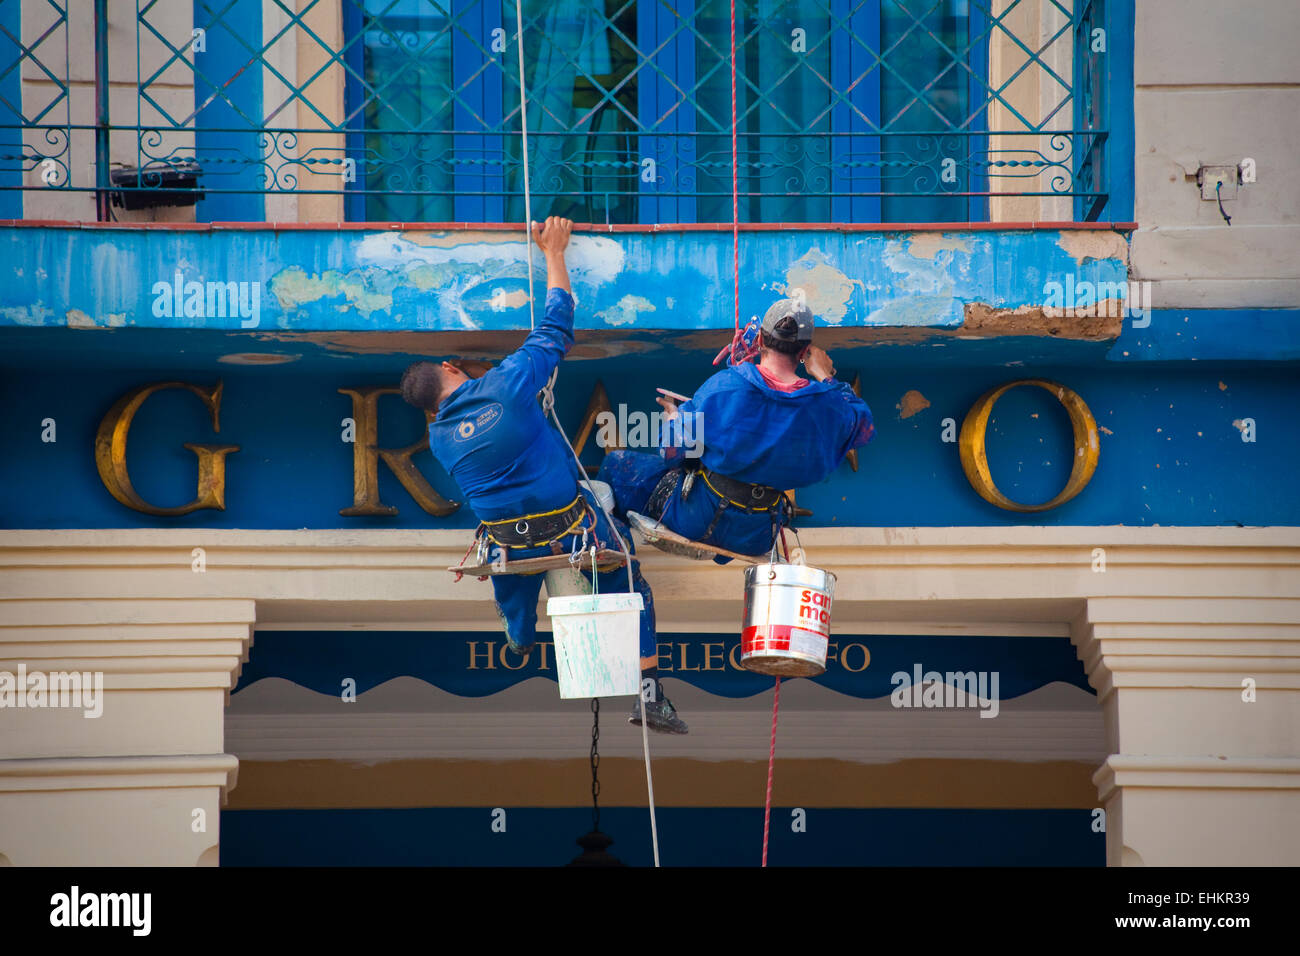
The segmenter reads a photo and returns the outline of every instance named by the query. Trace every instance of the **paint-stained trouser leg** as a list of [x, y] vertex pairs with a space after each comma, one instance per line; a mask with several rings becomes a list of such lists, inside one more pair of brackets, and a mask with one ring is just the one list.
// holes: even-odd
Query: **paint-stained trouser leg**
[[[537, 640], [537, 604], [544, 575], [532, 574], [528, 575], [496, 575], [491, 578], [497, 611], [505, 630], [507, 641], [513, 650], [524, 654]], [[529, 549], [534, 552], [511, 553], [511, 558], [515, 559], [550, 552], [542, 549]]]
[[625, 518], [627, 511], [643, 513], [649, 496], [664, 474], [672, 467], [656, 454], [626, 450], [612, 449], [604, 457], [597, 479], [611, 485], [615, 499], [615, 516]]
[[[640, 618], [640, 653], [643, 658], [657, 655], [657, 642], [653, 593], [647, 581], [641, 573], [639, 561], [635, 557], [635, 546], [630, 530], [625, 522], [615, 518], [614, 527], [627, 545], [628, 551], [632, 556], [632, 590], [642, 596], [644, 608]], [[611, 550], [619, 550], [619, 544], [611, 530], [609, 521], [589, 493], [584, 488], [582, 493], [590, 500], [597, 516], [596, 527], [596, 536], [603, 546]], [[599, 575], [599, 587], [602, 592], [613, 593], [629, 593], [627, 570], [622, 568]], [[588, 572], [585, 576], [590, 580], [592, 575]]]

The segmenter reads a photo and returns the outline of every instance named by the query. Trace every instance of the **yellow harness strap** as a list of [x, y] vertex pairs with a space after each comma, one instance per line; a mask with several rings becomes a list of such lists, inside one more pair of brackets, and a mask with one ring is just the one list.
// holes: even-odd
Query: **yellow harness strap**
[[492, 533], [492, 526], [506, 526], [515, 527], [521, 522], [530, 522], [534, 520], [559, 515], [575, 507], [584, 498], [580, 492], [569, 504], [560, 508], [545, 512], [525, 515], [514, 518], [483, 522], [484, 534], [496, 545], [510, 549], [523, 549], [544, 546], [569, 535], [581, 526], [590, 509], [584, 508], [576, 520], [563, 531], [549, 538], [536, 541], [531, 545], [523, 544], [503, 544]]

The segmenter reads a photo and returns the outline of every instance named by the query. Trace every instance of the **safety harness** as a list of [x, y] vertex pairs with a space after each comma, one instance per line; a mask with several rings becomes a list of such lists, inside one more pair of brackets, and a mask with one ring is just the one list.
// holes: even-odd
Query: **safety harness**
[[477, 532], [499, 546], [511, 549], [527, 549], [556, 543], [561, 539], [582, 529], [585, 520], [590, 516], [592, 522], [590, 528], [595, 528], [595, 517], [586, 498], [580, 492], [568, 506], [550, 511], [510, 518], [482, 522]]
[[781, 528], [788, 525], [793, 515], [793, 505], [785, 491], [768, 486], [746, 482], [720, 474], [701, 465], [691, 467], [675, 468], [665, 473], [652, 491], [645, 508], [645, 514], [657, 520], [661, 519], [670, 499], [681, 483], [683, 499], [690, 495], [696, 477], [700, 478], [719, 500], [709, 525], [697, 540], [706, 544], [717, 526], [724, 512], [730, 508], [751, 514], [770, 513], [772, 521], [772, 537], [774, 542]]

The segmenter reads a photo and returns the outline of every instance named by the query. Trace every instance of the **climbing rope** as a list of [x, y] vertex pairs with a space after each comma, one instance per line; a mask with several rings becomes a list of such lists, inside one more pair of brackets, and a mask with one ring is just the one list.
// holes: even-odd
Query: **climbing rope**
[[737, 98], [736, 83], [736, 23], [735, 0], [731, 0], [730, 9], [730, 64], [732, 179], [733, 232], [734, 318], [735, 328], [732, 348], [738, 347], [740, 338], [739, 267], [738, 210]]
[[[522, 165], [525, 207], [525, 237], [527, 256], [529, 295], [530, 329], [535, 329], [535, 304], [532, 247], [532, 228], [529, 159], [527, 141], [527, 99], [525, 74], [522, 7], [522, 0], [516, 0], [517, 42], [522, 144]], [[558, 365], [542, 391], [543, 410], [549, 415], [575, 462], [579, 479], [605, 516], [610, 529], [625, 560], [629, 593], [636, 592], [630, 550], [616, 527], [613, 516], [594, 490], [583, 466], [554, 410], [554, 387], [558, 377]], [[660, 866], [655, 807], [644, 695], [639, 690], [643, 751], [646, 770], [648, 801], [651, 826], [654, 866]], [[592, 564], [593, 580], [597, 572], [593, 549]]]
[[[735, 0], [730, 1], [730, 62], [731, 108], [733, 240], [733, 276], [734, 324], [733, 351], [740, 347], [741, 333], [739, 319], [740, 313], [738, 170], [738, 132], [736, 74], [736, 17]], [[770, 811], [773, 780], [777, 721], [779, 708], [780, 676], [775, 681], [768, 769], [765, 802], [761, 867], [766, 867], [770, 827]], [[783, 527], [780, 537], [786, 560], [790, 560]], [[774, 538], [773, 549], [773, 559], [775, 559], [776, 543]]]
[[592, 777], [591, 791], [593, 804], [592, 815], [592, 832], [599, 831], [600, 811], [598, 799], [600, 791], [598, 772], [600, 757], [598, 748], [600, 731], [599, 724], [600, 705], [599, 698], [591, 698], [591, 711], [593, 715], [590, 755], [590, 765]]
[[765, 803], [762, 854], [761, 867], [767, 867], [771, 800], [774, 772], [774, 761], [781, 677], [777, 677], [775, 681], [768, 768]]

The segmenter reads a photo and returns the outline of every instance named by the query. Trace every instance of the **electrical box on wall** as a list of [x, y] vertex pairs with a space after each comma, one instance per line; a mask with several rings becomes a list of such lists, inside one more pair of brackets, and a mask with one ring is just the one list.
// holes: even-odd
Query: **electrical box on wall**
[[1201, 165], [1197, 172], [1197, 182], [1200, 187], [1202, 200], [1211, 201], [1218, 199], [1230, 199], [1236, 197], [1238, 182], [1238, 167], [1226, 165]]

